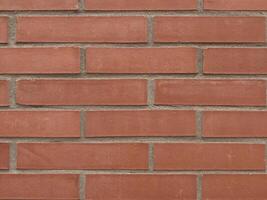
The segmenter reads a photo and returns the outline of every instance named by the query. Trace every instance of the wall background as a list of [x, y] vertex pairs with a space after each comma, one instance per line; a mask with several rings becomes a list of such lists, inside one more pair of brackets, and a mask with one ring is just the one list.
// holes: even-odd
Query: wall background
[[267, 69], [266, 28], [267, 4], [266, 0], [166, 0], [54, 0], [0, 0], [0, 199], [28, 199], [135, 200], [214, 199], [267, 199], [266, 151], [267, 123], [266, 91]]

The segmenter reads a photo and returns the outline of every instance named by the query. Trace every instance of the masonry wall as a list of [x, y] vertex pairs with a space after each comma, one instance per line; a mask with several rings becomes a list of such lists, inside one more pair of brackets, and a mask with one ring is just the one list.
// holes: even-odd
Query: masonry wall
[[222, 200], [250, 199], [259, 200], [267, 199], [267, 175], [266, 171], [267, 117], [266, 90], [267, 82], [267, 43], [266, 28], [267, 0], [101, 0], [0, 0], [0, 199], [51, 199], [110, 200]]

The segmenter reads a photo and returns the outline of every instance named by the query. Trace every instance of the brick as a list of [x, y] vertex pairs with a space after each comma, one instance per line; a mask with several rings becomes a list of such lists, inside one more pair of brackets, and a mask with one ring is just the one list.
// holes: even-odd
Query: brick
[[147, 25], [146, 18], [141, 16], [93, 16], [88, 17], [66, 16], [42, 16], [38, 17], [34, 16], [35, 17], [17, 17], [17, 32], [16, 36], [17, 42], [75, 42], [116, 43], [143, 43], [147, 41]]
[[87, 50], [87, 72], [90, 73], [197, 73], [196, 64], [196, 49], [192, 48], [91, 48]]
[[78, 80], [68, 79], [56, 80], [50, 79], [37, 79], [33, 80], [21, 80], [17, 82], [17, 103], [25, 105], [147, 105], [147, 81], [139, 79], [127, 79], [105, 80], [88, 80], [82, 79]]
[[133, 1], [123, 0], [85, 0], [86, 9], [89, 10], [196, 10], [197, 8], [196, 1], [194, 0], [189, 0], [185, 1], [181, 0], [152, 0], [154, 1], [148, 0], [137, 0]]
[[103, 137], [126, 136], [194, 136], [196, 133], [196, 128], [195, 111], [179, 111], [169, 110], [155, 111], [142, 110], [138, 111], [132, 110], [124, 110], [122, 111], [91, 111], [86, 113], [86, 128], [85, 133], [87, 137]]
[[52, 138], [55, 137], [80, 137], [80, 115], [78, 111], [20, 111], [0, 111], [0, 137], [41, 137], [39, 138], [46, 137]]
[[0, 0], [0, 10], [25, 10], [77, 10], [78, 8], [78, 1], [76, 0], [22, 0], [24, 1], [18, 0], [11, 0], [13, 1], [7, 0]]
[[9, 89], [8, 83], [9, 85], [8, 81], [4, 80], [0, 80], [0, 106], [8, 106], [9, 104], [9, 93], [8, 89], [9, 91], [8, 87]]
[[219, 199], [235, 200], [238, 199], [256, 199], [261, 200], [266, 199], [267, 195], [266, 185], [267, 183], [267, 178], [266, 174], [241, 174], [235, 175], [226, 174], [222, 175], [204, 175], [203, 177], [202, 200]]
[[198, 17], [186, 17], [166, 16], [164, 17], [155, 17], [154, 28], [154, 37], [155, 42], [180, 42], [189, 43], [187, 42], [196, 43], [260, 43], [265, 42], [265, 18], [261, 17], [216, 17], [212, 16]]
[[208, 112], [204, 112], [203, 119], [203, 133], [204, 137], [267, 137], [266, 127], [267, 119], [267, 112], [261, 111], [212, 111]]
[[6, 17], [0, 17], [0, 43], [7, 43], [8, 41], [8, 18]]
[[0, 143], [0, 170], [3, 169], [8, 169], [9, 167], [9, 144], [5, 143]]
[[87, 175], [86, 194], [86, 198], [92, 200], [107, 200], [105, 199], [114, 200], [119, 198], [122, 199], [136, 199], [157, 200], [161, 200], [186, 199], [191, 200], [196, 199], [196, 176], [192, 175], [143, 175], [139, 174], [135, 175], [109, 175]]
[[227, 80], [219, 79], [168, 79], [163, 80], [156, 80], [156, 88], [155, 103], [159, 105], [213, 105], [236, 106], [265, 106], [266, 102], [266, 82], [259, 80], [235, 80], [231, 79]]
[[18, 144], [17, 167], [19, 169], [77, 169], [91, 169], [95, 170], [106, 169], [115, 169], [119, 170], [132, 169], [148, 169], [148, 144], [97, 144], [61, 143], [27, 143], [25, 144]]
[[154, 149], [154, 169], [159, 170], [265, 170], [265, 146], [260, 144], [216, 143], [177, 143], [175, 144], [155, 144]]
[[0, 51], [0, 74], [33, 74], [37, 73], [39, 74], [43, 74], [78, 73], [80, 72], [80, 53], [78, 48], [2, 48]]
[[204, 50], [204, 73], [207, 74], [267, 74], [267, 49], [263, 48], [212, 48]]
[[224, 0], [204, 0], [204, 9], [207, 10], [267, 10], [267, 4], [266, 0], [253, 0], [253, 2], [250, 0], [230, 0], [232, 1]]
[[43, 199], [50, 200], [58, 199], [75, 200], [79, 199], [79, 175], [63, 174], [0, 174], [0, 199]]

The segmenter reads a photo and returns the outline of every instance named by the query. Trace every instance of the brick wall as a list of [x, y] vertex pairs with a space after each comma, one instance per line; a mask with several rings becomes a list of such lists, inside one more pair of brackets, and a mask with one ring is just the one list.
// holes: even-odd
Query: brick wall
[[267, 0], [76, 0], [0, 0], [0, 199], [7, 200], [15, 199], [114, 200], [227, 200], [245, 199], [262, 200], [267, 199], [267, 175], [266, 171], [267, 117], [266, 90], [267, 82], [267, 41], [266, 32]]

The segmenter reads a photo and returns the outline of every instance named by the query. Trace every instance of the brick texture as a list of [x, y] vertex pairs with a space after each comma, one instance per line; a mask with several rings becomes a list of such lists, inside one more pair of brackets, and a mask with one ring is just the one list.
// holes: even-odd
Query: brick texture
[[20, 169], [118, 169], [148, 169], [148, 145], [144, 144], [89, 144], [67, 143], [62, 144], [56, 143], [40, 143], [42, 144], [34, 143], [29, 143], [25, 144], [18, 144], [18, 159], [17, 168]]
[[209, 105], [240, 106], [262, 106], [266, 104], [266, 82], [258, 80], [215, 80], [193, 79], [187, 79], [179, 80], [181, 79], [173, 79], [169, 80], [157, 80], [156, 84], [156, 88], [155, 103], [161, 105]]
[[204, 70], [203, 70], [205, 74], [267, 74], [267, 60], [266, 56], [267, 52], [267, 49], [263, 48], [211, 48], [204, 51]]
[[127, 0], [85, 0], [86, 9], [89, 10], [108, 10], [106, 11], [113, 10], [143, 10], [196, 10], [197, 8], [197, 4], [195, 0], [189, 0], [185, 1], [181, 0], [152, 0], [154, 1], [148, 0], [137, 0], [130, 2]]
[[204, 175], [203, 180], [203, 186], [202, 190], [203, 194], [203, 200], [214, 199], [231, 199], [229, 200], [236, 199], [266, 199], [267, 193], [265, 186], [267, 182], [267, 176], [263, 174], [245, 175], [229, 175]]
[[159, 200], [163, 199], [170, 200], [177, 198], [184, 199], [196, 199], [196, 177], [192, 175], [88, 175], [87, 177], [86, 198], [95, 200], [114, 199], [118, 197], [125, 199], [140, 199], [155, 200]]
[[0, 200], [266, 200], [267, 170], [267, 13], [267, 0], [0, 0]]
[[0, 50], [0, 73], [3, 74], [63, 74], [80, 73], [80, 54], [79, 49], [75, 48], [4, 48]]
[[172, 111], [168, 110], [164, 111], [132, 111], [128, 110], [126, 111], [92, 111], [86, 113], [86, 136], [90, 137], [133, 136], [194, 136], [196, 133], [196, 126], [195, 113], [192, 111]]
[[22, 80], [18, 81], [17, 92], [17, 101], [19, 104], [30, 105], [146, 105], [147, 101], [146, 92], [147, 94], [146, 81], [144, 80], [131, 79], [111, 80], [52, 80], [52, 79], [41, 80]]
[[155, 144], [155, 169], [158, 170], [265, 170], [265, 150], [264, 145], [244, 144], [239, 144], [213, 143], [183, 143], [179, 144]]
[[0, 143], [0, 169], [8, 169], [9, 167], [9, 145], [6, 143]]
[[204, 9], [209, 10], [256, 10], [254, 11], [261, 10], [267, 10], [267, 2], [264, 0], [253, 0], [253, 4], [251, 0], [233, 0], [229, 1], [225, 0], [204, 0]]
[[9, 82], [5, 80], [0, 80], [0, 106], [5, 106], [9, 105]]
[[79, 112], [71, 111], [0, 111], [0, 137], [52, 137], [50, 138], [57, 137], [80, 137], [80, 116]]
[[8, 41], [8, 18], [6, 17], [0, 17], [0, 43], [7, 43]]
[[173, 73], [177, 74], [182, 73], [197, 73], [196, 60], [196, 49], [190, 48], [112, 48], [114, 49], [106, 48], [93, 48], [87, 50], [87, 73], [109, 73], [116, 74], [114, 73], [132, 74], [136, 73], [153, 74], [169, 74]]
[[203, 133], [205, 137], [267, 137], [266, 128], [267, 112], [257, 111], [212, 111], [204, 113], [203, 122]]
[[19, 17], [17, 20], [17, 38], [16, 36], [18, 42], [68, 42], [72, 43], [75, 42], [116, 43], [142, 43], [147, 41], [147, 33], [146, 18], [138, 16], [117, 17], [106, 17], [102, 16], [98, 17], [70, 17], [64, 16], [60, 17], [56, 16], [46, 16], [44, 17]]
[[41, 174], [43, 175], [37, 174], [0, 174], [0, 195], [1, 199], [61, 199], [79, 199], [78, 186], [79, 188], [78, 175], [70, 175], [61, 174], [63, 175], [55, 174]]
[[156, 17], [154, 24], [155, 33], [154, 31], [155, 42], [168, 42], [201, 43], [260, 43], [265, 42], [265, 18], [261, 17]]
[[6, 11], [19, 10], [77, 10], [78, 8], [78, 0], [26, 0], [20, 1], [22, 0], [11, 0], [13, 1], [7, 0], [0, 0], [0, 10]]

